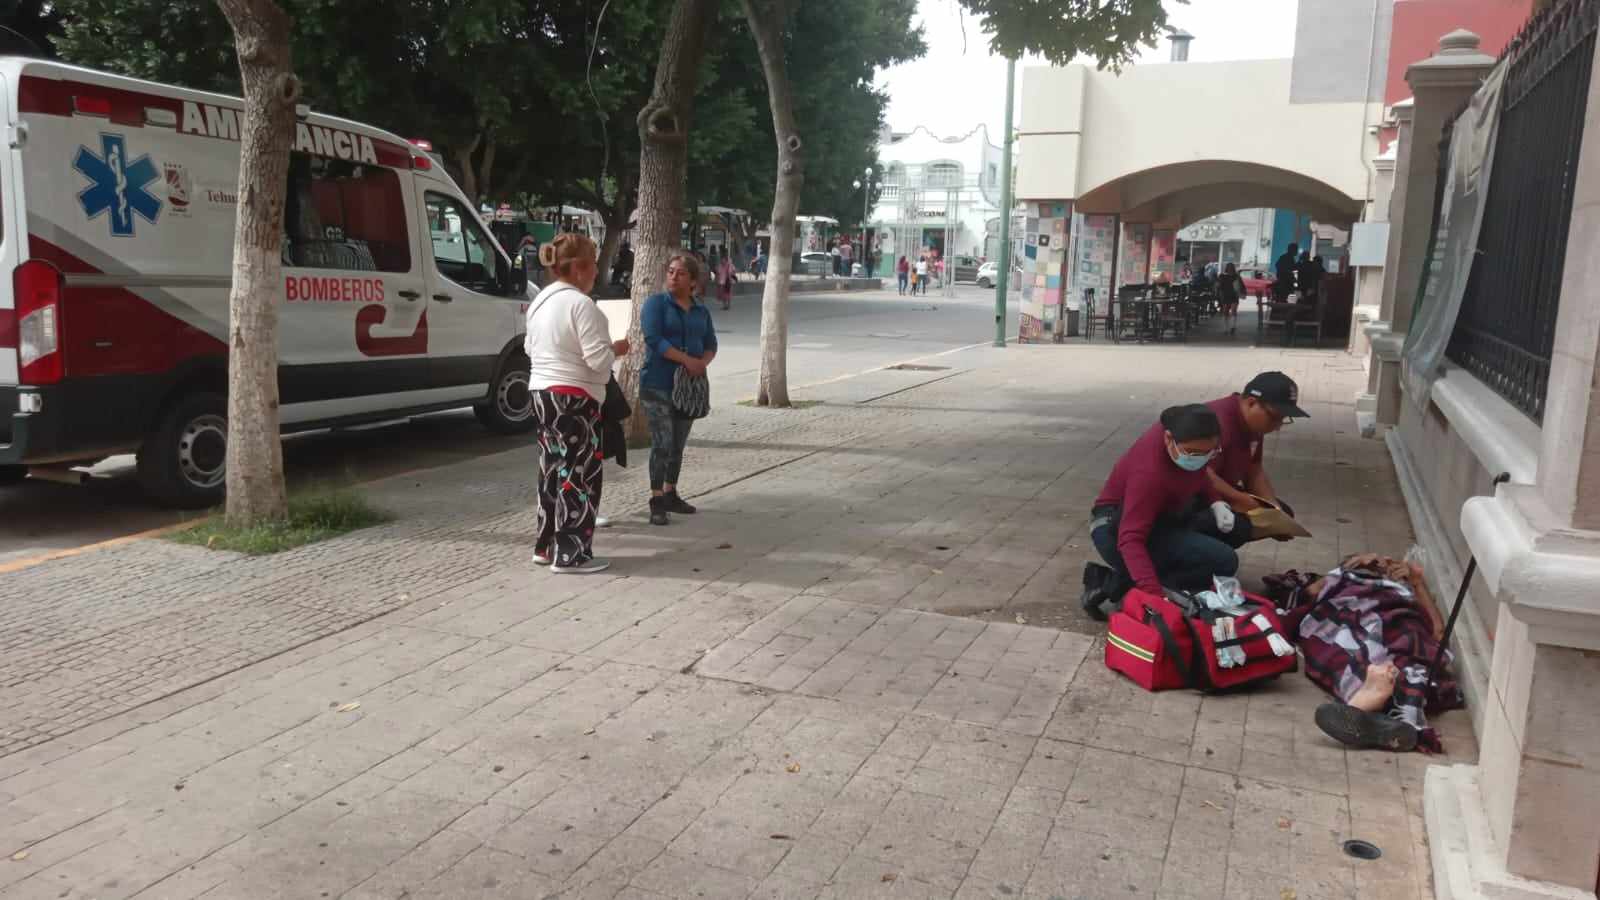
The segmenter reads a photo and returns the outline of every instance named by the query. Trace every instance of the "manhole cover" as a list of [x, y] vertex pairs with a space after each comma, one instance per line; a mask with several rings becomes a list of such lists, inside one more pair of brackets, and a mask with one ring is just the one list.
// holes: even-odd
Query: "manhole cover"
[[900, 364], [887, 367], [890, 370], [913, 371], [927, 372], [948, 370], [951, 367], [919, 364], [911, 364]]
[[1372, 843], [1361, 840], [1349, 840], [1343, 843], [1343, 851], [1349, 856], [1365, 860], [1378, 860], [1382, 855], [1382, 850]]

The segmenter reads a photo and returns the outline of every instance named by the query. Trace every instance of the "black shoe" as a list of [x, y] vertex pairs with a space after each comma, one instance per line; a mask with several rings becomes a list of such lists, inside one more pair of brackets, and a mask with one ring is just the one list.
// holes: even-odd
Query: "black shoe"
[[650, 524], [658, 526], [665, 526], [670, 524], [668, 513], [668, 507], [665, 496], [650, 498]]
[[1114, 573], [1110, 568], [1096, 563], [1090, 562], [1085, 564], [1083, 575], [1083, 583], [1084, 589], [1080, 599], [1081, 607], [1090, 618], [1099, 622], [1108, 622], [1107, 606], [1110, 598], [1105, 590]]
[[1325, 703], [1315, 710], [1314, 720], [1318, 727], [1331, 737], [1348, 746], [1364, 749], [1381, 749], [1396, 752], [1408, 752], [1414, 750], [1418, 740], [1418, 730], [1402, 720], [1378, 713], [1369, 713], [1343, 703]]
[[676, 491], [672, 491], [663, 495], [667, 512], [692, 515], [696, 513], [697, 509], [682, 499]]

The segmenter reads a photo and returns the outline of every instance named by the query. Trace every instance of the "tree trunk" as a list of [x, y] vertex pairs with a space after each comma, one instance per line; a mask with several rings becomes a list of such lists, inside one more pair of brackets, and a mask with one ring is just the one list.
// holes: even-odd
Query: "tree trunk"
[[730, 250], [736, 270], [742, 273], [748, 265], [750, 261], [745, 251], [745, 246], [750, 238], [751, 232], [748, 226], [750, 220], [741, 216], [731, 214], [727, 216]]
[[783, 30], [789, 7], [785, 0], [743, 0], [743, 6], [756, 44], [767, 83], [770, 107], [777, 141], [778, 163], [775, 196], [771, 217], [771, 250], [763, 295], [760, 337], [761, 364], [756, 405], [790, 407], [786, 367], [788, 305], [797, 213], [804, 178], [802, 144], [794, 119], [791, 90], [784, 57]]
[[711, 0], [675, 0], [660, 52], [652, 96], [637, 118], [641, 142], [639, 177], [638, 220], [631, 294], [633, 313], [628, 337], [632, 347], [622, 366], [618, 380], [636, 412], [629, 424], [629, 435], [637, 437], [648, 433], [641, 404], [637, 403], [640, 373], [646, 355], [639, 312], [644, 300], [661, 289], [667, 260], [681, 245], [681, 226], [684, 219], [684, 187], [687, 175], [687, 139], [698, 72], [702, 60], [705, 37], [717, 4]]
[[480, 132], [473, 139], [469, 145], [457, 153], [457, 164], [461, 174], [461, 180], [460, 187], [467, 198], [474, 204], [479, 203], [479, 188], [478, 173], [473, 159], [485, 136]]
[[637, 175], [632, 172], [627, 172], [619, 179], [617, 195], [610, 204], [600, 203], [597, 210], [606, 224], [606, 235], [599, 252], [598, 266], [603, 285], [610, 285], [611, 272], [631, 211], [629, 202]]
[[480, 206], [487, 201], [492, 203], [492, 185], [493, 169], [496, 157], [498, 145], [497, 140], [491, 132], [487, 139], [487, 146], [484, 152], [477, 179], [479, 194], [471, 199]]
[[290, 19], [274, 0], [217, 0], [234, 33], [245, 102], [241, 139], [232, 282], [229, 303], [228, 429], [226, 460], [226, 521], [235, 527], [286, 517], [287, 511], [280, 432], [278, 381], [278, 299], [283, 289], [281, 258], [289, 160], [301, 84], [291, 70]]

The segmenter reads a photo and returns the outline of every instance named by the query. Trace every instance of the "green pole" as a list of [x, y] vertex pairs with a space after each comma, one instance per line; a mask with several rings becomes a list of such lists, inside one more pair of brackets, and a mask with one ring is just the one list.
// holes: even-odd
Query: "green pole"
[[995, 339], [994, 346], [1003, 348], [1006, 344], [1006, 307], [1012, 251], [1010, 231], [1013, 205], [1012, 192], [1012, 168], [1013, 116], [1016, 64], [1015, 58], [1008, 59], [1001, 170], [1002, 183], [1001, 188], [1000, 247], [995, 306]]

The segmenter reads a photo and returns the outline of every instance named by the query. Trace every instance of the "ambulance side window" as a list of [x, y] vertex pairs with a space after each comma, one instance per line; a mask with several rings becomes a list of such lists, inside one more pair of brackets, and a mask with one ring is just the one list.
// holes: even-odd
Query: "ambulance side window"
[[501, 290], [497, 277], [498, 259], [493, 241], [481, 228], [474, 217], [454, 198], [429, 191], [425, 200], [435, 266], [441, 275], [458, 284], [480, 293], [499, 294]]
[[403, 273], [412, 269], [410, 236], [407, 231], [404, 199], [398, 175], [391, 169], [293, 153], [291, 157], [285, 220], [284, 265], [296, 267]]

